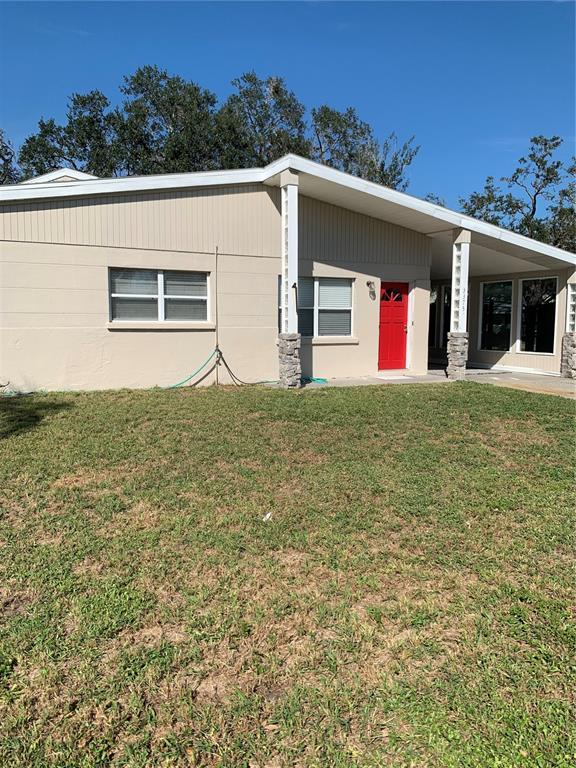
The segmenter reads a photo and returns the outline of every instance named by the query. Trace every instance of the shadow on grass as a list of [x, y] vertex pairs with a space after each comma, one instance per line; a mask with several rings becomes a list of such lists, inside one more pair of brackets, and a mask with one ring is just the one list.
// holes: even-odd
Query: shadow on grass
[[0, 396], [0, 440], [32, 429], [38, 426], [44, 418], [55, 412], [70, 408], [71, 404], [65, 402], [52, 400], [26, 395], [19, 395], [15, 396]]

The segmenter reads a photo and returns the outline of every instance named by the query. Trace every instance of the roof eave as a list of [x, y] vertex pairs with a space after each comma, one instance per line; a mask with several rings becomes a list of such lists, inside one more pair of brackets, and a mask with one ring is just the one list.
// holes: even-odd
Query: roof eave
[[310, 175], [329, 184], [385, 201], [393, 205], [430, 217], [432, 222], [438, 222], [438, 228], [424, 234], [433, 235], [447, 228], [465, 229], [511, 246], [544, 255], [576, 267], [576, 255], [555, 247], [481, 221], [435, 204], [348, 174], [293, 154], [289, 154], [262, 168], [245, 169], [151, 176], [96, 179], [69, 182], [8, 185], [0, 188], [0, 203], [6, 203], [37, 199], [51, 199], [137, 192], [257, 183], [278, 185], [280, 172], [290, 169], [298, 173]]

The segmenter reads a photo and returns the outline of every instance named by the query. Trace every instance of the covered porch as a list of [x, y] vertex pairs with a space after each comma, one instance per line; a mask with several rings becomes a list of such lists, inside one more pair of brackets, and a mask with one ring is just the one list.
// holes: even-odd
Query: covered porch
[[[281, 380], [285, 386], [299, 386], [301, 378], [301, 335], [298, 322], [301, 245], [308, 240], [299, 236], [299, 197], [305, 197], [329, 203], [340, 211], [350, 211], [365, 215], [368, 230], [372, 219], [393, 225], [408, 236], [415, 232], [426, 244], [426, 260], [413, 278], [406, 267], [413, 263], [413, 250], [404, 251], [402, 264], [397, 259], [397, 243], [384, 237], [369, 258], [387, 265], [378, 276], [374, 269], [366, 283], [373, 301], [387, 280], [402, 280], [413, 299], [424, 296], [423, 316], [416, 319], [408, 313], [403, 322], [408, 356], [417, 350], [421, 373], [432, 367], [444, 369], [450, 379], [463, 379], [468, 368], [576, 378], [576, 256], [557, 248], [417, 198], [352, 177], [294, 156], [288, 156], [265, 183], [281, 187], [281, 266], [278, 345]], [[317, 242], [324, 242], [330, 232], [339, 230], [341, 222], [336, 216]], [[356, 262], [366, 261], [361, 241], [356, 254]], [[407, 357], [402, 357], [401, 374], [409, 369]], [[332, 244], [339, 247], [338, 238], [331, 237]]]
[[445, 368], [451, 378], [461, 378], [465, 371], [488, 369], [526, 374], [552, 375], [572, 377], [574, 373], [574, 341], [576, 306], [576, 275], [572, 265], [557, 257], [524, 249], [505, 243], [494, 243], [493, 239], [466, 229], [443, 231], [432, 235], [432, 250], [429, 330], [428, 335], [429, 367]]

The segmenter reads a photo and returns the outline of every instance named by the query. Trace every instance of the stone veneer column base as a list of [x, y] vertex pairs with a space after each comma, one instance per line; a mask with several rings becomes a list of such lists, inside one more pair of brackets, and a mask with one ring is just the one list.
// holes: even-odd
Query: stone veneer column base
[[561, 359], [561, 377], [576, 379], [576, 332], [566, 332], [563, 336], [562, 340]]
[[281, 333], [278, 337], [279, 371], [279, 377], [280, 385], [284, 388], [299, 388], [301, 385], [301, 366], [300, 357], [301, 337], [299, 333]]
[[448, 378], [452, 380], [462, 380], [465, 378], [466, 366], [468, 355], [468, 332], [449, 332], [447, 339], [447, 345], [448, 365], [446, 371]]

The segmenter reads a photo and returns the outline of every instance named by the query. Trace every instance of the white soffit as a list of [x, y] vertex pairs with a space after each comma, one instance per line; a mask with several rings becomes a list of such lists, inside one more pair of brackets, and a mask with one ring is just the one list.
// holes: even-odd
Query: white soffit
[[[551, 265], [541, 265], [531, 261], [526, 261], [493, 249], [484, 247], [472, 241], [470, 253], [470, 273], [471, 277], [488, 276], [494, 276], [526, 272], [540, 272], [544, 269], [549, 269]], [[452, 249], [450, 241], [438, 237], [433, 239], [432, 249], [431, 278], [445, 279], [450, 280], [452, 271]], [[564, 263], [555, 262], [552, 268], [561, 269], [567, 268]]]
[[278, 186], [280, 172], [289, 169], [299, 173], [301, 193], [322, 200], [432, 236], [453, 229], [465, 228], [473, 233], [472, 241], [494, 250], [543, 266], [557, 267], [559, 263], [576, 266], [576, 255], [420, 199], [361, 179], [295, 155], [287, 155], [263, 168], [106, 179], [92, 179], [69, 182], [44, 183], [37, 180], [32, 184], [6, 185], [0, 188], [0, 203], [39, 199], [52, 199], [120, 193], [129, 193], [165, 189], [178, 189], [260, 183]]

